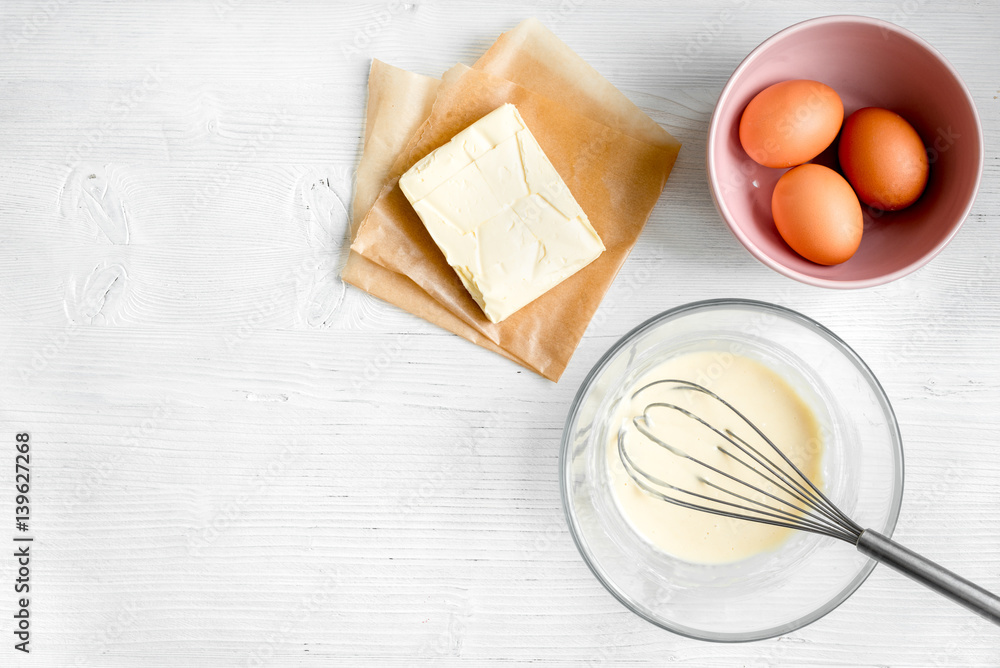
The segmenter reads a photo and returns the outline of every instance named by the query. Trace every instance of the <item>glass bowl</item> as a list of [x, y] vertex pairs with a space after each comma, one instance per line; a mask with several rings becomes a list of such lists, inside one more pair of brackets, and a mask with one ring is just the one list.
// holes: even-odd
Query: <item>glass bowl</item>
[[562, 440], [560, 468], [562, 498], [569, 526], [580, 553], [599, 581], [626, 607], [656, 625], [685, 636], [720, 642], [752, 641], [785, 634], [817, 620], [848, 598], [867, 577], [876, 564], [846, 542], [798, 531], [776, 549], [734, 563], [709, 565], [687, 562], [660, 551], [633, 529], [620, 511], [609, 487], [605, 445], [619, 427], [610, 423], [610, 414], [637, 378], [668, 357], [696, 351], [714, 351], [720, 371], [733, 353], [758, 360], [780, 374], [812, 409], [825, 440], [821, 469], [824, 493], [860, 525], [891, 536], [897, 520], [903, 489], [903, 453], [897, 422], [886, 395], [871, 371], [852, 349], [828, 329], [799, 313], [768, 303], [735, 299], [695, 302], [662, 313], [629, 332], [603, 356], [584, 381], [570, 409]]

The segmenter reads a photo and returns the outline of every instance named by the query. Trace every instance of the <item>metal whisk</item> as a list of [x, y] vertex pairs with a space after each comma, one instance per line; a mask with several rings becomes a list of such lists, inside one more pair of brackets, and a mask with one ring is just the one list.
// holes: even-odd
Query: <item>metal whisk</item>
[[[859, 551], [955, 601], [1000, 626], [1000, 597], [938, 565], [871, 529], [864, 529], [844, 513], [752, 422], [729, 403], [702, 385], [683, 380], [665, 379], [645, 385], [632, 394], [632, 400], [652, 386], [663, 385], [664, 389], [699, 393], [718, 403], [753, 430], [767, 447], [757, 447], [727, 428], [720, 428], [676, 403], [659, 401], [648, 404], [641, 415], [633, 416], [632, 423], [643, 436], [675, 456], [690, 460], [704, 468], [709, 476], [720, 476], [735, 483], [735, 489], [720, 485], [703, 475], [697, 480], [719, 493], [713, 496], [676, 486], [640, 467], [628, 452], [624, 428], [618, 434], [618, 453], [627, 473], [642, 490], [659, 499], [687, 508], [721, 516], [810, 532], [838, 539], [856, 546]], [[719, 452], [738, 463], [746, 475], [732, 475], [692, 455], [677, 444], [669, 442], [651, 430], [651, 410], [673, 411], [704, 426], [721, 439], [716, 446]]]

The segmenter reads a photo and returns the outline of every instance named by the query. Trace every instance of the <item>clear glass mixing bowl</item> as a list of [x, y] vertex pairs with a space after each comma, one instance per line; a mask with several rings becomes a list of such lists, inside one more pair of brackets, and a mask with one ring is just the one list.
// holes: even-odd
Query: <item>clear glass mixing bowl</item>
[[826, 494], [860, 525], [891, 536], [897, 520], [903, 489], [903, 454], [897, 422], [886, 395], [871, 371], [850, 347], [825, 327], [794, 311], [764, 302], [729, 299], [691, 303], [660, 314], [634, 329], [608, 351], [585, 379], [572, 405], [563, 434], [560, 463], [562, 496], [569, 526], [581, 554], [600, 582], [629, 609], [651, 622], [676, 633], [705, 640], [731, 642], [758, 640], [790, 632], [818, 619], [848, 598], [867, 577], [876, 564], [847, 543], [799, 531], [775, 550], [730, 564], [706, 565], [686, 562], [660, 551], [636, 532], [622, 515], [610, 491], [605, 446], [619, 426], [609, 424], [612, 409], [638, 377], [666, 358], [693, 351], [714, 351], [721, 371], [733, 353], [759, 360], [782, 375], [813, 410], [824, 436], [822, 483]]

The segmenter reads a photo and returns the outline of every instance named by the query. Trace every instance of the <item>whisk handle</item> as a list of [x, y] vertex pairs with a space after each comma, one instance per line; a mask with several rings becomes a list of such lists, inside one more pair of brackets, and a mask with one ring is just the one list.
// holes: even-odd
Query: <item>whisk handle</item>
[[884, 564], [960, 604], [995, 624], [1000, 625], [1000, 597], [967, 580], [875, 531], [869, 529], [862, 532], [856, 546], [860, 552]]

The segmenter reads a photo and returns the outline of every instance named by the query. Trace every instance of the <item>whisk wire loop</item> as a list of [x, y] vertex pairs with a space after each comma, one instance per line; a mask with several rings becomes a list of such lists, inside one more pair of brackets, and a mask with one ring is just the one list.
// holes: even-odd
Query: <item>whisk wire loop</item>
[[[648, 405], [643, 415], [633, 419], [633, 424], [640, 433], [653, 442], [675, 455], [689, 460], [716, 474], [770, 498], [776, 502], [788, 506], [800, 514], [809, 513], [807, 509], [797, 505], [745, 480], [720, 469], [662, 440], [649, 429], [648, 409], [659, 407], [671, 409], [706, 426], [722, 438], [742, 449], [729, 435], [718, 430], [698, 416], [679, 406], [667, 403], [654, 403]], [[769, 512], [763, 514], [773, 517], [775, 513], [797, 519], [800, 515], [753, 500], [734, 491], [717, 485], [702, 477], [701, 481], [722, 492], [766, 508]], [[770, 479], [739, 458], [719, 447], [719, 449], [790, 496], [808, 505], [808, 501], [791, 489]], [[633, 460], [633, 467], [640, 471], [650, 480], [662, 485], [667, 484], [657, 479], [635, 465]], [[718, 502], [717, 498], [698, 495], [708, 500]], [[748, 509], [738, 506], [746, 510], [761, 512], [756, 509]], [[671, 488], [677, 490], [676, 486], [670, 485]]]
[[[807, 482], [808, 487], [801, 484], [785, 472], [779, 469], [775, 469], [775, 474], [787, 479], [789, 484], [797, 488], [797, 492], [788, 491], [798, 498], [800, 493], [802, 501], [824, 515], [837, 524], [845, 524], [851, 529], [852, 533], [859, 534], [863, 529], [854, 522], [835, 505], [827, 499], [795, 465], [791, 464], [797, 474]], [[746, 466], [766, 479], [764, 475], [725, 449], [720, 447], [720, 451]], [[759, 454], [758, 450], [730, 430], [726, 430], [729, 435], [740, 442], [747, 448]], [[763, 438], [773, 449], [778, 450], [777, 446], [766, 437]]]
[[[747, 520], [779, 527], [802, 530], [850, 541], [849, 536], [837, 528], [804, 520], [791, 513], [777, 509], [770, 509], [778, 512], [763, 511], [677, 487], [652, 475], [637, 465], [628, 454], [624, 444], [624, 430], [619, 435], [618, 445], [619, 455], [628, 474], [639, 487], [654, 497], [681, 507], [734, 519]], [[683, 500], [664, 493], [662, 489], [668, 489], [702, 500], [743, 511], [742, 513]], [[794, 522], [784, 516], [796, 518]], [[755, 514], [747, 516], [747, 512]]]
[[[633, 400], [649, 388], [659, 385], [671, 385], [672, 389], [699, 392], [719, 403], [749, 427], [784, 461], [788, 468], [780, 465], [730, 429], [721, 429], [688, 409], [670, 402], [650, 402], [640, 415], [633, 418], [633, 425], [643, 436], [674, 455], [685, 458], [712, 472], [766, 497], [778, 505], [773, 505], [749, 497], [700, 477], [700, 481], [728, 496], [750, 504], [754, 507], [695, 492], [669, 484], [644, 470], [628, 455], [623, 432], [619, 436], [619, 455], [631, 478], [645, 490], [664, 500], [688, 507], [730, 517], [819, 533], [855, 544], [862, 529], [836, 507], [796, 465], [751, 421], [737, 409], [709, 389], [693, 382], [676, 379], [663, 379], [646, 384], [632, 394]], [[719, 451], [762, 479], [768, 486], [788, 496], [790, 500], [722, 470], [665, 441], [652, 432], [650, 411], [658, 408], [673, 411], [704, 426], [755, 463], [755, 466], [721, 444], [716, 446]], [[648, 483], [714, 504], [726, 506], [740, 512], [725, 510], [671, 497], [651, 487]]]

